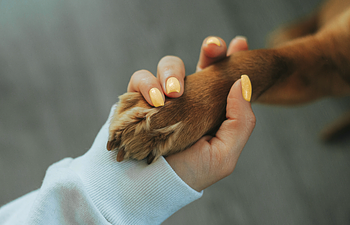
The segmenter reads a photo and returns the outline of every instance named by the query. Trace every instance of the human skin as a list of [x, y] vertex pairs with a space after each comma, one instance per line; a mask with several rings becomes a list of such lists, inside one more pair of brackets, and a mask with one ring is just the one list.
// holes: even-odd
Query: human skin
[[[227, 98], [226, 119], [222, 124], [214, 136], [205, 136], [198, 141], [192, 146], [184, 151], [165, 157], [169, 164], [183, 181], [195, 190], [200, 191], [208, 187], [232, 173], [237, 163], [239, 157], [255, 125], [255, 117], [252, 111], [250, 103], [243, 98], [242, 93], [241, 80], [237, 80], [231, 88], [230, 92]], [[131, 78], [128, 87], [128, 92], [140, 92], [145, 99], [150, 105], [154, 106], [149, 91], [153, 88], [160, 90], [161, 96], [164, 102], [165, 96], [175, 98], [179, 97], [183, 94], [184, 86], [185, 70], [183, 62], [180, 58], [173, 56], [165, 56], [160, 60], [158, 64], [156, 77], [148, 71], [144, 70], [136, 71]], [[232, 40], [228, 48], [223, 40], [218, 37], [208, 37], [203, 42], [197, 66], [197, 72], [235, 52], [248, 50], [248, 45], [246, 39], [238, 36]], [[167, 93], [166, 81], [171, 77], [175, 77], [179, 82], [181, 90]]]

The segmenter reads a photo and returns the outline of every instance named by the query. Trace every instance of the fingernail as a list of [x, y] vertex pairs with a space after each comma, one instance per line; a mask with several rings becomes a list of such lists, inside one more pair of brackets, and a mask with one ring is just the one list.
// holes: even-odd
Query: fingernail
[[209, 37], [206, 42], [206, 44], [214, 44], [218, 46], [221, 46], [220, 40], [218, 38], [214, 37]]
[[173, 77], [172, 77], [168, 78], [168, 79], [166, 83], [166, 88], [167, 94], [174, 92], [175, 92], [179, 93], [180, 91], [180, 84], [177, 78]]
[[246, 75], [242, 75], [241, 77], [242, 93], [243, 98], [247, 101], [250, 102], [251, 98], [252, 91], [252, 87], [249, 77]]
[[164, 101], [161, 93], [158, 88], [152, 88], [151, 90], [150, 88], [149, 94], [152, 102], [155, 108], [156, 107], [162, 106], [164, 105]]
[[247, 38], [244, 36], [239, 35], [234, 38], [235, 39], [239, 39], [247, 41]]

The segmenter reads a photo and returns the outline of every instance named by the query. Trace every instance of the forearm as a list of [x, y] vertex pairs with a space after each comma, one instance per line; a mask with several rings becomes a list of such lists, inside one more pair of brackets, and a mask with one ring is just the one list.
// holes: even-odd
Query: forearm
[[91, 149], [84, 155], [76, 159], [65, 159], [53, 165], [48, 169], [41, 188], [33, 194], [21, 198], [4, 206], [0, 210], [0, 224], [65, 224], [69, 223], [98, 224], [159, 224], [182, 207], [199, 198], [203, 194], [194, 190], [181, 180], [163, 158], [149, 165], [144, 161], [136, 161], [130, 160], [120, 163], [115, 160], [116, 152], [108, 152], [105, 148], [108, 136], [108, 121], [100, 131]]

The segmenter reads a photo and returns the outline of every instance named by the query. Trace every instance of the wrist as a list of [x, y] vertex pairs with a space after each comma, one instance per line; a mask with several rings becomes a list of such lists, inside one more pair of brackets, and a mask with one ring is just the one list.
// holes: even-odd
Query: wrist
[[199, 192], [205, 189], [201, 187], [197, 180], [196, 175], [192, 167], [188, 164], [186, 160], [182, 160], [177, 154], [166, 157], [165, 159], [172, 168], [177, 175], [189, 186], [193, 189]]

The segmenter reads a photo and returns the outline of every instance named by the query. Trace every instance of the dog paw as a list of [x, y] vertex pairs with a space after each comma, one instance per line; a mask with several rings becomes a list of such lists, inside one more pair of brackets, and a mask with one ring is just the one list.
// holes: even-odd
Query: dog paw
[[163, 155], [168, 155], [178, 147], [174, 141], [178, 140], [182, 125], [182, 121], [169, 121], [169, 117], [165, 114], [159, 114], [162, 108], [154, 108], [147, 104], [139, 93], [127, 93], [119, 97], [120, 100], [111, 121], [109, 131], [109, 139], [107, 145], [107, 150], [118, 150], [117, 159], [118, 162], [128, 159], [132, 159], [141, 160], [147, 158], [147, 162], [150, 163], [156, 160]]
[[[226, 104], [227, 96], [233, 83], [244, 73], [240, 70], [231, 70], [226, 68], [237, 68], [236, 64], [240, 62], [235, 58], [231, 60], [227, 59], [219, 63], [209, 67], [201, 71], [186, 77], [184, 91], [183, 95], [177, 98], [167, 98], [163, 107], [154, 108], [148, 104], [140, 93], [127, 93], [119, 97], [119, 102], [110, 123], [109, 132], [109, 139], [107, 145], [107, 150], [118, 150], [117, 161], [122, 161], [128, 159], [132, 159], [141, 160], [147, 158], [148, 163], [153, 162], [161, 156], [167, 156], [181, 151], [186, 149], [192, 145], [202, 137], [207, 134], [215, 135], [216, 131], [219, 127], [226, 117]], [[257, 85], [255, 89], [255, 97], [270, 84], [264, 79], [264, 85]], [[244, 56], [241, 54], [237, 56], [241, 61]], [[251, 74], [262, 74], [252, 72]], [[263, 58], [258, 55], [258, 59]]]

